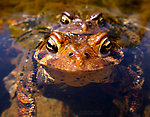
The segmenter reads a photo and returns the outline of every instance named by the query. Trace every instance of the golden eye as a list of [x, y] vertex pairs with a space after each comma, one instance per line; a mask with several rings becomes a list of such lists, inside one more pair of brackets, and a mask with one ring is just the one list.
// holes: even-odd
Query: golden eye
[[93, 15], [92, 15], [90, 19], [94, 21], [98, 24], [103, 22], [104, 21], [103, 14], [102, 13], [98, 13]]
[[104, 37], [106, 38], [103, 38], [100, 44], [99, 50], [100, 52], [100, 54], [104, 55], [109, 54], [110, 51], [112, 47], [112, 45], [108, 38], [109, 37]]
[[72, 20], [68, 17], [69, 16], [63, 15], [61, 19], [61, 22], [64, 24], [69, 24], [71, 21]]
[[48, 40], [47, 43], [46, 47], [49, 52], [53, 53], [57, 53], [61, 45], [57, 40], [57, 38], [53, 35], [51, 35]]
[[101, 16], [99, 16], [98, 21], [98, 23], [102, 23], [104, 20], [105, 19]]
[[104, 19], [101, 13], [97, 18], [96, 21], [97, 24], [99, 24], [103, 23]]

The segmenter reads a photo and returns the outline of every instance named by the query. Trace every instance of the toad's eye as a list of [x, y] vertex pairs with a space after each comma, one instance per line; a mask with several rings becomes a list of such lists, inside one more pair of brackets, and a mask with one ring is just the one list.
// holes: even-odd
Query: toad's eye
[[95, 14], [91, 16], [91, 20], [95, 21], [98, 25], [99, 24], [103, 22], [104, 20], [102, 13], [99, 13]]
[[109, 54], [110, 51], [112, 47], [112, 45], [108, 38], [109, 37], [104, 37], [101, 42], [100, 45], [99, 49], [100, 53], [100, 54], [105, 55]]
[[64, 24], [68, 24], [72, 21], [71, 20], [68, 16], [64, 14], [61, 19], [61, 22]]
[[98, 18], [98, 23], [102, 23], [104, 20], [103, 15], [102, 17], [102, 13], [101, 13]]
[[59, 48], [60, 48], [61, 44], [57, 41], [57, 38], [53, 35], [51, 35], [48, 40], [47, 43], [46, 47], [49, 52], [53, 53], [57, 53]]

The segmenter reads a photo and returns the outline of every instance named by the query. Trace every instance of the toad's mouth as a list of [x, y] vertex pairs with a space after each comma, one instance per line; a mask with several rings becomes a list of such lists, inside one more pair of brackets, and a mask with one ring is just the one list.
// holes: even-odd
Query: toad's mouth
[[[103, 29], [96, 28], [94, 29], [88, 30], [83, 32], [81, 29], [75, 29], [70, 30], [68, 29], [69, 30], [65, 29], [60, 30], [62, 29], [56, 30], [54, 31], [57, 32], [61, 33], [65, 35], [65, 34], [69, 36], [70, 35], [84, 36], [87, 36], [94, 35], [100, 32], [106, 32], [106, 29], [101, 28]], [[66, 26], [66, 28], [67, 28], [67, 27]]]
[[[45, 77], [45, 78], [49, 79], [54, 83], [65, 83], [72, 86], [83, 86], [91, 82], [100, 83], [107, 83], [108, 81], [111, 82], [111, 80], [114, 80], [109, 78], [111, 77], [109, 77], [113, 70], [114, 70], [113, 67], [108, 66], [102, 69], [89, 71], [68, 71], [61, 69], [52, 68], [45, 66], [41, 66], [39, 72], [38, 71], [38, 75], [39, 73], [44, 75]], [[41, 76], [40, 74], [39, 76]]]

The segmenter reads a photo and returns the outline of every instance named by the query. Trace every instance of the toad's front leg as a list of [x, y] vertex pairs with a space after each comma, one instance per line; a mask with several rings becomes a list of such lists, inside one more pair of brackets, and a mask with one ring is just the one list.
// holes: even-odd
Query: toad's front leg
[[132, 113], [136, 113], [141, 106], [143, 98], [142, 95], [143, 95], [142, 92], [142, 86], [144, 82], [144, 78], [142, 73], [137, 73], [135, 72], [129, 68], [124, 67], [120, 67], [119, 70], [123, 71], [125, 71], [121, 73], [123, 79], [120, 80], [122, 80], [120, 86], [121, 87], [120, 90], [121, 93], [120, 100], [113, 100], [114, 104], [117, 105], [120, 109], [121, 113], [125, 112], [126, 113], [130, 112]]
[[54, 80], [41, 66], [39, 67], [35, 70], [31, 72], [30, 73], [29, 75], [25, 77], [21, 80], [20, 81], [17, 88], [17, 95], [18, 109], [19, 117], [35, 117], [37, 116], [37, 112], [35, 100], [34, 95], [35, 97], [35, 92], [39, 92], [40, 88], [44, 86], [46, 84], [52, 84]]
[[18, 109], [18, 113], [19, 117], [35, 117], [36, 115], [36, 105], [35, 101], [34, 94], [36, 90], [35, 85], [36, 85], [34, 81], [33, 83], [33, 77], [32, 73], [33, 75], [32, 71], [27, 77], [21, 80], [20, 81], [17, 88], [17, 97]]

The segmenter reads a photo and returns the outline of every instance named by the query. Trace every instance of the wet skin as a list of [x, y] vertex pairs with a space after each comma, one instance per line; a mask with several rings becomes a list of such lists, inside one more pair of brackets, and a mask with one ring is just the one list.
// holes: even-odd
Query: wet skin
[[[37, 112], [36, 113], [35, 92], [39, 91], [39, 87], [49, 84], [65, 83], [68, 85], [78, 87], [84, 86], [92, 82], [105, 84], [106, 83], [113, 83], [121, 80], [120, 89], [119, 87], [118, 92], [122, 90], [127, 93], [123, 98], [123, 102], [116, 99], [113, 102], [120, 108], [120, 112], [136, 112], [141, 105], [142, 99], [137, 97], [142, 95], [141, 91], [144, 80], [142, 76], [142, 71], [140, 73], [131, 69], [129, 66], [124, 66], [120, 64], [124, 61], [124, 53], [128, 50], [123, 48], [119, 42], [119, 45], [114, 37], [118, 34], [117, 38], [123, 36], [123, 31], [130, 32], [128, 36], [130, 39], [134, 37], [140, 38], [135, 32], [131, 32], [128, 28], [129, 27], [117, 22], [111, 22], [111, 23], [104, 19], [102, 13], [95, 13], [86, 19], [84, 20], [79, 17], [68, 12], [63, 12], [59, 23], [55, 25], [51, 28], [49, 33], [45, 34], [43, 39], [37, 46], [34, 52], [32, 51], [27, 52], [21, 62], [27, 61], [20, 68], [22, 69], [18, 76], [17, 92], [18, 106], [18, 110], [19, 116], [36, 116]], [[120, 78], [113, 77], [113, 74], [117, 71], [121, 71], [124, 77]], [[136, 66], [138, 70], [142, 70], [141, 69], [137, 63], [137, 61], [130, 66]], [[118, 23], [115, 27], [114, 23]], [[119, 107], [120, 104], [124, 106]]]

